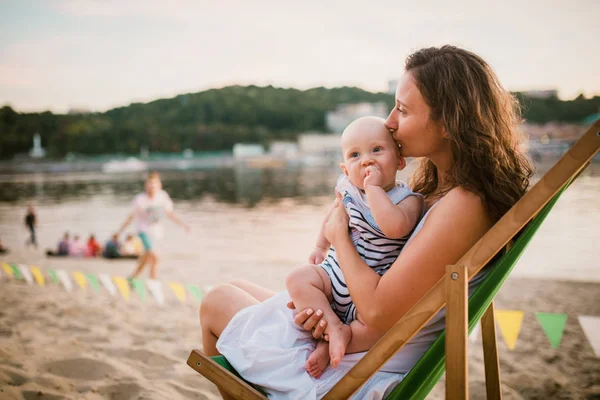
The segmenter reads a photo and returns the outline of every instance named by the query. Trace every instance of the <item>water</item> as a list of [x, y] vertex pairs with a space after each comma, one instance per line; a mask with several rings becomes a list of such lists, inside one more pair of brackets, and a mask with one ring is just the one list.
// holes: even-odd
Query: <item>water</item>
[[[191, 234], [186, 234], [176, 225], [167, 220], [167, 234], [162, 243], [160, 275], [164, 279], [196, 282], [209, 285], [235, 278], [249, 279], [275, 289], [281, 289], [286, 275], [293, 267], [305, 263], [312, 248], [324, 214], [333, 197], [333, 188], [339, 173], [339, 167], [266, 169], [239, 167], [162, 173], [165, 188], [174, 200], [176, 212], [193, 227]], [[65, 230], [86, 237], [93, 232], [102, 242], [116, 231], [129, 213], [131, 200], [143, 187], [144, 174], [61, 173], [46, 174], [0, 175], [0, 239], [12, 251], [4, 260], [48, 267], [127, 275], [133, 267], [133, 261], [123, 261], [46, 259], [42, 250], [54, 246]], [[515, 270], [514, 275], [559, 279], [600, 281], [600, 249], [597, 245], [600, 228], [600, 164], [592, 164], [563, 196], [536, 236]], [[24, 246], [27, 235], [23, 220], [27, 204], [36, 204], [39, 221], [38, 235], [41, 249], [36, 250]], [[551, 164], [538, 165], [540, 172], [545, 172]], [[405, 179], [411, 171], [410, 166], [399, 178]]]

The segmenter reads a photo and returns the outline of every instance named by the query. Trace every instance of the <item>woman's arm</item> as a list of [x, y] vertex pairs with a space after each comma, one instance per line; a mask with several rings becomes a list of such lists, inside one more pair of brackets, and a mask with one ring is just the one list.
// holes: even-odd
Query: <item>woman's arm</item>
[[343, 234], [342, 226], [344, 217], [340, 211], [337, 206], [326, 226], [326, 235], [334, 247], [353, 300], [366, 325], [385, 332], [417, 303], [443, 276], [446, 266], [457, 262], [463, 254], [479, 240], [492, 225], [484, 205], [478, 196], [461, 188], [455, 188], [448, 193], [431, 212], [422, 228], [400, 255], [389, 270], [381, 277], [364, 263], [354, 248], [347, 234]]
[[167, 210], [166, 213], [167, 216], [174, 222], [182, 227], [188, 232], [190, 231], [190, 226], [184, 222], [171, 210]]
[[134, 213], [130, 213], [126, 219], [117, 232], [117, 236], [119, 236], [122, 232], [131, 222], [132, 221], [134, 217]]

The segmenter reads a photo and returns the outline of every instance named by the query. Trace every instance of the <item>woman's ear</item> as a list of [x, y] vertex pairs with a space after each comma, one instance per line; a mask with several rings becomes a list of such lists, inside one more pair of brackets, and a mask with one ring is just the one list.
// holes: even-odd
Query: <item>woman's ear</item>
[[406, 166], [406, 161], [404, 157], [399, 157], [398, 164], [398, 170], [403, 170]]
[[344, 163], [342, 163], [344, 162], [340, 163], [340, 167], [345, 175], [346, 176], [348, 176], [349, 175], [346, 167]]

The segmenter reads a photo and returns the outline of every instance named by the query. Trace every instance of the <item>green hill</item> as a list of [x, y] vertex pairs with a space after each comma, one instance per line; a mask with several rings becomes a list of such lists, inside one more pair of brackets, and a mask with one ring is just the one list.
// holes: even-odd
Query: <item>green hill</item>
[[[70, 152], [85, 154], [120, 153], [138, 154], [141, 146], [146, 146], [150, 151], [165, 152], [178, 152], [190, 147], [196, 151], [209, 151], [230, 149], [237, 142], [256, 142], [265, 143], [274, 139], [296, 140], [297, 134], [308, 130], [325, 131], [325, 113], [344, 103], [371, 102], [383, 101], [391, 108], [393, 104], [393, 96], [385, 93], [371, 93], [358, 88], [346, 87], [329, 89], [321, 87], [305, 90], [250, 86], [233, 86], [180, 95], [169, 99], [161, 99], [146, 103], [135, 103], [100, 113], [71, 115], [53, 114], [49, 112], [37, 113], [19, 113], [7, 105], [0, 109], [0, 159], [9, 159], [17, 154], [27, 152], [31, 146], [33, 134], [37, 131], [42, 137], [42, 142], [50, 157], [59, 158]], [[589, 100], [581, 97], [571, 101], [530, 99], [518, 96], [524, 107], [524, 116], [532, 122], [562, 121], [577, 122], [600, 109], [600, 96]]]

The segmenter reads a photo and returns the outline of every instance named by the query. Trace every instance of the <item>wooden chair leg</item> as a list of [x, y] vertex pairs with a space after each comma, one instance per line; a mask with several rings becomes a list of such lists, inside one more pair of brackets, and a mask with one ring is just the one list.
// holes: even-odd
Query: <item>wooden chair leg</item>
[[481, 320], [482, 337], [482, 341], [484, 357], [485, 372], [487, 399], [490, 400], [501, 400], [502, 397], [499, 362], [497, 346], [497, 339], [495, 325], [494, 306], [493, 301], [484, 314]]
[[451, 400], [466, 400], [468, 397], [468, 271], [465, 265], [452, 265], [446, 267], [446, 339], [445, 343], [446, 347], [446, 399]]
[[212, 382], [220, 389], [230, 395], [235, 399], [248, 400], [267, 400], [267, 397], [263, 395], [244, 381], [228, 371], [198, 350], [192, 350], [186, 363], [191, 367]]

